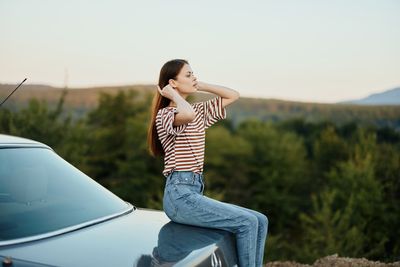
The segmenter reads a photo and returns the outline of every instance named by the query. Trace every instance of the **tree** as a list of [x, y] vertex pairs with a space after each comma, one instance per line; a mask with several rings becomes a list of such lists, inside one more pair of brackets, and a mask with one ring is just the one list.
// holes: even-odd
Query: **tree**
[[246, 161], [247, 165], [247, 170], [246, 174], [249, 180], [249, 184], [246, 189], [249, 193], [250, 197], [244, 200], [246, 205], [257, 210], [261, 211], [272, 218], [274, 217], [271, 231], [275, 233], [287, 233], [287, 240], [291, 239], [296, 234], [293, 232], [289, 234], [288, 229], [296, 230], [296, 219], [298, 211], [307, 209], [309, 205], [306, 200], [309, 194], [308, 186], [311, 181], [307, 169], [306, 153], [302, 139], [295, 134], [288, 132], [282, 132], [273, 127], [272, 124], [253, 121], [248, 121], [239, 126], [237, 134], [242, 137], [251, 144], [252, 154]]
[[[309, 214], [301, 213], [300, 219], [304, 233], [303, 237], [304, 249], [299, 252], [299, 258], [302, 254], [309, 260], [336, 252], [344, 256], [357, 257], [365, 257], [376, 259], [385, 252], [385, 244], [388, 240], [386, 227], [387, 223], [386, 213], [387, 207], [383, 197], [382, 186], [376, 178], [375, 173], [374, 155], [376, 155], [376, 143], [375, 136], [360, 129], [357, 133], [355, 140], [359, 140], [354, 147], [352, 154], [349, 160], [339, 163], [337, 169], [332, 169], [328, 175], [328, 186], [320, 193], [318, 197], [313, 196], [313, 212]], [[317, 197], [322, 202], [321, 204], [317, 204]]]
[[205, 194], [218, 199], [243, 205], [242, 201], [251, 197], [251, 192], [243, 189], [248, 187], [249, 183], [249, 177], [247, 176], [248, 160], [251, 156], [252, 151], [251, 144], [240, 136], [234, 135], [226, 128], [219, 125], [216, 127], [212, 127], [207, 130], [205, 157], [205, 164], [204, 168], [206, 173], [205, 180], [206, 187]]
[[316, 192], [322, 189], [326, 183], [326, 174], [336, 167], [338, 163], [343, 161], [348, 158], [348, 153], [347, 144], [337, 135], [334, 126], [327, 126], [314, 141], [312, 161], [314, 182], [311, 186], [313, 187], [312, 191]]
[[67, 114], [63, 114], [63, 107], [65, 95], [67, 93], [64, 92], [57, 103], [54, 109], [49, 109], [47, 103], [43, 101], [41, 102], [36, 99], [31, 99], [26, 107], [16, 112], [5, 111], [1, 116], [2, 123], [1, 126], [4, 133], [33, 139], [44, 143], [50, 146], [57, 151], [61, 148], [62, 144], [59, 140], [64, 140], [64, 138], [69, 132], [71, 125], [71, 117]]
[[87, 123], [90, 135], [87, 156], [89, 170], [89, 174], [93, 177], [100, 180], [110, 178], [114, 178], [118, 176], [118, 163], [126, 160], [127, 124], [128, 119], [136, 115], [142, 107], [133, 101], [138, 93], [131, 91], [127, 92], [119, 91], [115, 96], [104, 93], [100, 93], [99, 106], [88, 114]]
[[357, 257], [362, 253], [362, 249], [366, 239], [362, 232], [367, 222], [361, 221], [357, 224], [352, 224], [352, 215], [354, 211], [354, 195], [351, 195], [345, 207], [338, 209], [334, 208], [337, 193], [337, 189], [326, 189], [317, 195], [313, 193], [312, 198], [313, 210], [312, 214], [300, 213], [299, 217], [303, 231], [303, 235], [301, 241], [301, 249], [290, 248], [293, 252], [298, 260], [310, 263], [323, 256], [330, 255], [338, 252], [342, 255]]

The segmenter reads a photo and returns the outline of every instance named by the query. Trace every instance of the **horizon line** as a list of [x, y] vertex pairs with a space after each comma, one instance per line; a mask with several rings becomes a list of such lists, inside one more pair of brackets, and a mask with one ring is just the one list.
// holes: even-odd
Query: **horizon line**
[[[333, 102], [323, 102], [320, 100], [308, 100], [292, 98], [281, 98], [273, 96], [257, 96], [250, 94], [243, 94], [240, 92], [241, 97], [248, 98], [256, 99], [275, 100], [281, 101], [296, 102], [314, 104], [356, 104], [351, 101], [357, 101], [368, 97], [373, 95], [382, 93], [399, 88], [400, 86], [396, 86], [388, 89], [375, 92], [371, 93], [366, 96], [355, 99], [344, 99]], [[141, 83], [121, 84], [96, 84], [81, 86], [61, 86], [50, 83], [27, 83], [24, 85], [37, 86], [45, 86], [54, 88], [59, 89], [69, 89], [73, 90], [88, 89], [93, 89], [105, 87], [118, 87], [141, 86], [156, 86], [156, 83], [152, 83], [140, 82]], [[4, 82], [0, 81], [0, 85], [16, 85], [19, 83], [12, 83]]]

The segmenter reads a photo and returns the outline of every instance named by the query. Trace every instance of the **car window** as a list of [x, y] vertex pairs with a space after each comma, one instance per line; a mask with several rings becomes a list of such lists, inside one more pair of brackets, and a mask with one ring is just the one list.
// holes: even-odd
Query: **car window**
[[129, 204], [119, 198], [64, 160], [51, 150], [46, 148], [6, 148], [0, 150], [0, 241], [4, 241], [46, 233], [86, 222], [119, 213], [129, 208]]

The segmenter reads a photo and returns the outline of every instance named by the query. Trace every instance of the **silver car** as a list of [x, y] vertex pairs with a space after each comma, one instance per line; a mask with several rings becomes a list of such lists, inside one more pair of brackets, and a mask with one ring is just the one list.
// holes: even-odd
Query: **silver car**
[[28, 139], [0, 134], [0, 256], [3, 266], [113, 266], [118, 267], [131, 266], [237, 266], [236, 246], [234, 236], [229, 232], [185, 225], [172, 222], [162, 211], [138, 208], [124, 201], [61, 158], [47, 145]]

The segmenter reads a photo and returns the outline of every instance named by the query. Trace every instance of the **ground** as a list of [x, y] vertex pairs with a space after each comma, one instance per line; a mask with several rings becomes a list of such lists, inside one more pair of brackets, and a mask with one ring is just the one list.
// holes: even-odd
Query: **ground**
[[371, 261], [364, 258], [352, 258], [340, 257], [336, 254], [316, 260], [312, 265], [307, 264], [303, 264], [291, 261], [283, 261], [285, 262], [280, 261], [270, 262], [265, 265], [265, 267], [400, 267], [400, 261], [395, 262], [391, 263], [384, 263], [376, 261]]

